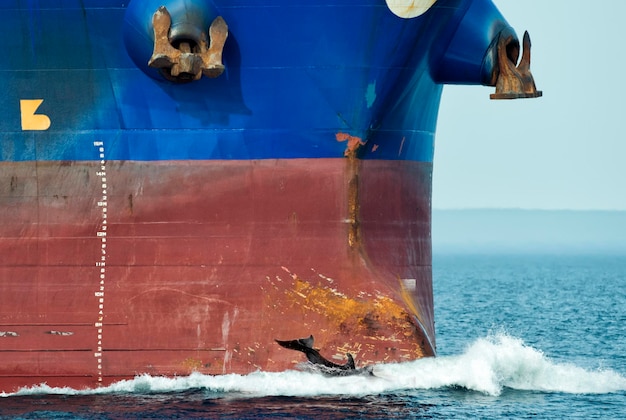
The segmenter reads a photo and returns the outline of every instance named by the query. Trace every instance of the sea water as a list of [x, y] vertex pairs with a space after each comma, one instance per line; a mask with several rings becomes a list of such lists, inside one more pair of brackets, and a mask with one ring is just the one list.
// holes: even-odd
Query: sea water
[[326, 377], [313, 372], [295, 370], [281, 373], [256, 372], [248, 375], [207, 376], [198, 374], [176, 378], [142, 376], [101, 389], [87, 391], [53, 388], [43, 385], [0, 397], [0, 418], [100, 419], [155, 418], [300, 418], [304, 419], [341, 418], [626, 418], [626, 256], [585, 255], [436, 255], [434, 261], [434, 286], [438, 357], [397, 364], [374, 365], [374, 376]]

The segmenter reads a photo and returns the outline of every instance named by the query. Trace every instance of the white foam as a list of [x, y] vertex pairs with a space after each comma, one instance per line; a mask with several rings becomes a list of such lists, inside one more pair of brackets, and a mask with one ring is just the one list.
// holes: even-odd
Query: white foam
[[626, 378], [613, 370], [587, 370], [571, 364], [557, 363], [551, 360], [540, 351], [524, 344], [522, 340], [503, 333], [499, 333], [475, 341], [461, 355], [441, 357], [433, 359], [425, 359], [398, 365], [383, 365], [379, 368], [387, 376], [395, 378], [396, 383], [404, 388], [428, 389], [454, 386], [458, 386], [492, 395], [499, 395], [504, 388], [520, 390], [585, 394], [596, 394], [626, 391]]
[[246, 375], [229, 374], [231, 375], [212, 376], [195, 373], [189, 376], [171, 378], [142, 375], [130, 380], [118, 382], [108, 387], [91, 390], [76, 390], [68, 388], [52, 388], [44, 385], [23, 389], [14, 394], [1, 395], [63, 394], [78, 395], [114, 393], [146, 393], [177, 392], [192, 389], [202, 389], [216, 396], [260, 397], [265, 396], [319, 396], [325, 395], [350, 396], [362, 396], [425, 389], [437, 389], [449, 387], [460, 387], [496, 396], [506, 388], [521, 390], [583, 394], [596, 394], [626, 391], [626, 377], [612, 370], [587, 370], [570, 364], [556, 363], [537, 350], [524, 344], [522, 340], [500, 333], [475, 341], [460, 355], [424, 359], [403, 363], [375, 365], [374, 376], [359, 375], [342, 377], [327, 377], [317, 373], [300, 371], [272, 372], [257, 372]]

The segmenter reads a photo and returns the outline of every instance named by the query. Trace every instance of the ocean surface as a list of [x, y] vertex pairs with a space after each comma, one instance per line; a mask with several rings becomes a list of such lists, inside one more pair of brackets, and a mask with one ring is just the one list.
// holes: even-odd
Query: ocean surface
[[200, 375], [171, 379], [145, 376], [94, 391], [55, 389], [43, 386], [0, 397], [0, 418], [49, 419], [223, 418], [228, 419], [281, 418], [287, 419], [373, 418], [478, 418], [507, 419], [539, 418], [626, 419], [626, 256], [590, 255], [434, 255], [434, 280], [438, 357], [406, 363], [374, 365], [374, 376], [328, 377], [304, 371], [211, 377]]

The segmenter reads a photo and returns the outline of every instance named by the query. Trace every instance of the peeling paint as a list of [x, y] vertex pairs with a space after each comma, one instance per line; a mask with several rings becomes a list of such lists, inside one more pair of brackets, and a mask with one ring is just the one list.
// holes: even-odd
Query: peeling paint
[[355, 155], [357, 150], [361, 146], [366, 143], [359, 137], [350, 135], [342, 132], [338, 132], [335, 136], [338, 142], [347, 142], [347, 146], [343, 156], [350, 157]]
[[335, 282], [334, 281], [332, 278], [322, 275], [324, 274], [318, 273], [317, 272], [318, 277], [319, 277], [327, 281], [327, 282], [331, 284]]
[[359, 293], [360, 298], [354, 298], [332, 287], [321, 280], [316, 284], [302, 279], [284, 267], [293, 279], [293, 283], [282, 290], [284, 295], [270, 300], [288, 308], [293, 317], [303, 319], [305, 324], [319, 334], [325, 332], [352, 340], [336, 345], [333, 358], [343, 360], [346, 353], [351, 353], [363, 363], [373, 360], [379, 360], [383, 357], [390, 356], [394, 359], [402, 357], [396, 350], [400, 349], [412, 359], [426, 356], [425, 351], [420, 344], [421, 335], [412, 320], [411, 314], [398, 302], [381, 294]]

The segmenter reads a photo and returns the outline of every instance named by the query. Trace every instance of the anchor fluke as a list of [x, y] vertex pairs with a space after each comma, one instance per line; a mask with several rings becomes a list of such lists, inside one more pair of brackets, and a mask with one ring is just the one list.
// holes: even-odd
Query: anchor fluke
[[159, 69], [164, 77], [170, 81], [182, 83], [198, 80], [204, 75], [210, 78], [219, 77], [225, 69], [222, 63], [222, 53], [228, 34], [228, 27], [221, 15], [215, 18], [209, 28], [210, 39], [207, 43], [207, 34], [202, 30], [198, 39], [189, 39], [185, 38], [171, 39], [172, 17], [165, 6], [160, 6], [153, 15], [152, 22], [154, 34], [154, 50], [147, 66]]
[[506, 37], [502, 37], [498, 40], [497, 53], [499, 70], [499, 74], [496, 83], [496, 92], [490, 95], [490, 99], [505, 99], [534, 98], [542, 96], [542, 91], [538, 91], [535, 84], [534, 79], [530, 71], [530, 54], [531, 47], [530, 36], [526, 30], [523, 39], [523, 50], [522, 57], [516, 68], [516, 64], [519, 54], [519, 44], [512, 35]]

